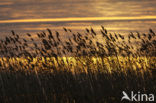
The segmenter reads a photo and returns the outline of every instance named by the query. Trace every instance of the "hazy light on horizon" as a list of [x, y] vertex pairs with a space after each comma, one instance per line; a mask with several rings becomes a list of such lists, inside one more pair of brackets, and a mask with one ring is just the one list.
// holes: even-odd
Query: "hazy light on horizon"
[[155, 20], [156, 18], [156, 16], [140, 16], [136, 17], [82, 17], [68, 18], [49, 18], [45, 19], [47, 18], [39, 19], [22, 19], [8, 20], [0, 20], [0, 23], [25, 23], [29, 22], [27, 23], [32, 22], [59, 22], [74, 21], [103, 21], [107, 20], [105, 21], [113, 20], [111, 21], [116, 20]]

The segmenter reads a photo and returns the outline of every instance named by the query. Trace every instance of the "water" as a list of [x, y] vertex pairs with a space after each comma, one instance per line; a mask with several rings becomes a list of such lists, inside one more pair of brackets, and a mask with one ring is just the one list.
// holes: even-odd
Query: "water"
[[[34, 0], [0, 0], [0, 21], [6, 20], [31, 19], [35, 19], [56, 18], [73, 18], [82, 17], [108, 17], [106, 18], [113, 17], [119, 18], [122, 17], [144, 17], [148, 15], [149, 19], [139, 20], [112, 20], [106, 21], [108, 20], [94, 21], [96, 20], [90, 21], [73, 21], [67, 22], [69, 21], [53, 22], [40, 22], [32, 23], [34, 22], [22, 23], [0, 23], [0, 35], [4, 36], [10, 34], [10, 30], [14, 30], [18, 33], [22, 35], [28, 32], [30, 33], [34, 33], [46, 30], [46, 28], [49, 28], [53, 30], [62, 31], [62, 27], [66, 27], [71, 29], [75, 31], [82, 31], [87, 27], [93, 27], [93, 28], [98, 30], [102, 24], [104, 26], [110, 31], [113, 32], [117, 32], [121, 33], [126, 34], [131, 31], [133, 32], [137, 31], [142, 32], [148, 32], [148, 29], [151, 28], [155, 31], [156, 31], [156, 16], [155, 18], [156, 12], [156, 5], [155, 7], [156, 1], [154, 0], [149, 0], [151, 1], [145, 0], [111, 0], [84, 0], [86, 1], [81, 0], [77, 1], [71, 0], [46, 0], [42, 1]], [[152, 17], [153, 15], [154, 19], [150, 17]]]

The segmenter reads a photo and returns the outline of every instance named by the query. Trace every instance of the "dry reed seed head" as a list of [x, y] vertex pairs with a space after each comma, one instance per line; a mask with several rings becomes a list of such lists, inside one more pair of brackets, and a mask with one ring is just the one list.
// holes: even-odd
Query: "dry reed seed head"
[[6, 36], [6, 40], [9, 44], [10, 43], [10, 39], [7, 37]]
[[96, 34], [94, 30], [93, 29], [92, 27], [91, 29], [91, 33], [93, 33], [96, 37]]
[[143, 44], [145, 44], [146, 43], [144, 39], [141, 39]]
[[46, 34], [43, 30], [42, 32], [42, 36], [45, 37], [46, 37]]
[[115, 36], [117, 40], [118, 38], [118, 37], [115, 32]]
[[137, 31], [137, 36], [140, 40], [141, 38], [139, 31], [138, 33]]
[[101, 25], [102, 30], [105, 30], [104, 26]]
[[146, 37], [146, 34], [145, 33], [141, 34], [145, 37]]
[[31, 37], [31, 34], [27, 33], [27, 36]]
[[108, 33], [106, 29], [104, 29], [105, 34], [107, 34]]
[[134, 39], [136, 39], [136, 38], [133, 33], [131, 33], [131, 37]]
[[156, 35], [154, 31], [151, 29], [149, 29], [150, 33], [152, 33], [153, 37], [154, 36]]
[[63, 28], [66, 33], [67, 31], [67, 30], [64, 26]]
[[148, 35], [148, 39], [151, 40], [152, 38], [152, 37], [149, 33]]
[[57, 37], [59, 37], [59, 32], [55, 31]]
[[87, 27], [86, 29], [87, 33], [90, 33], [89, 29]]
[[25, 42], [27, 42], [27, 40], [25, 39], [22, 40]]
[[14, 30], [11, 30], [13, 37], [15, 34]]
[[118, 34], [121, 39], [125, 39], [123, 38], [125, 37], [120, 34]]

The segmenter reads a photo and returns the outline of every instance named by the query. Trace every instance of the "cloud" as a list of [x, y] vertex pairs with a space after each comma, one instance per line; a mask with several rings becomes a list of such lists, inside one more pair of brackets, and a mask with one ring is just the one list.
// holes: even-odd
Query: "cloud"
[[[139, 1], [141, 0], [84, 0], [58, 0], [44, 0], [40, 1], [36, 0], [2, 0], [0, 4], [0, 19], [2, 20], [7, 19], [5, 20], [12, 19], [25, 19], [44, 18], [55, 18], [74, 17], [103, 17], [122, 16], [131, 16], [150, 15], [156, 15], [156, 11], [155, 13], [156, 8], [155, 3], [156, 5], [156, 1], [152, 0], [149, 1], [145, 0]], [[10, 8], [8, 9], [5, 8]]]

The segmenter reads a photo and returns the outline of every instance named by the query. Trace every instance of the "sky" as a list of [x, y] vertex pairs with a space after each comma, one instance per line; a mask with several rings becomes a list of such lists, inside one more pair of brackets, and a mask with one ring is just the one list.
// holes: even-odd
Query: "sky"
[[39, 0], [0, 0], [0, 14], [1, 12], [0, 18], [1, 20], [20, 19], [34, 19], [53, 18], [58, 18], [77, 17], [128, 17], [147, 16], [156, 16], [156, 5], [155, 7], [156, 1], [154, 0], [128, 0]]
[[97, 28], [101, 25], [105, 26], [111, 31], [123, 32], [136, 31], [136, 29], [139, 31], [144, 32], [148, 30], [149, 28], [153, 28], [153, 30], [156, 26], [156, 0], [0, 0], [0, 31], [1, 35], [4, 34], [9, 33], [10, 30], [14, 29], [18, 32], [24, 33], [27, 32], [34, 32], [48, 28], [50, 28], [58, 30], [62, 27], [65, 26], [70, 27], [76, 30], [79, 30], [84, 27], [92, 26], [96, 28]]

